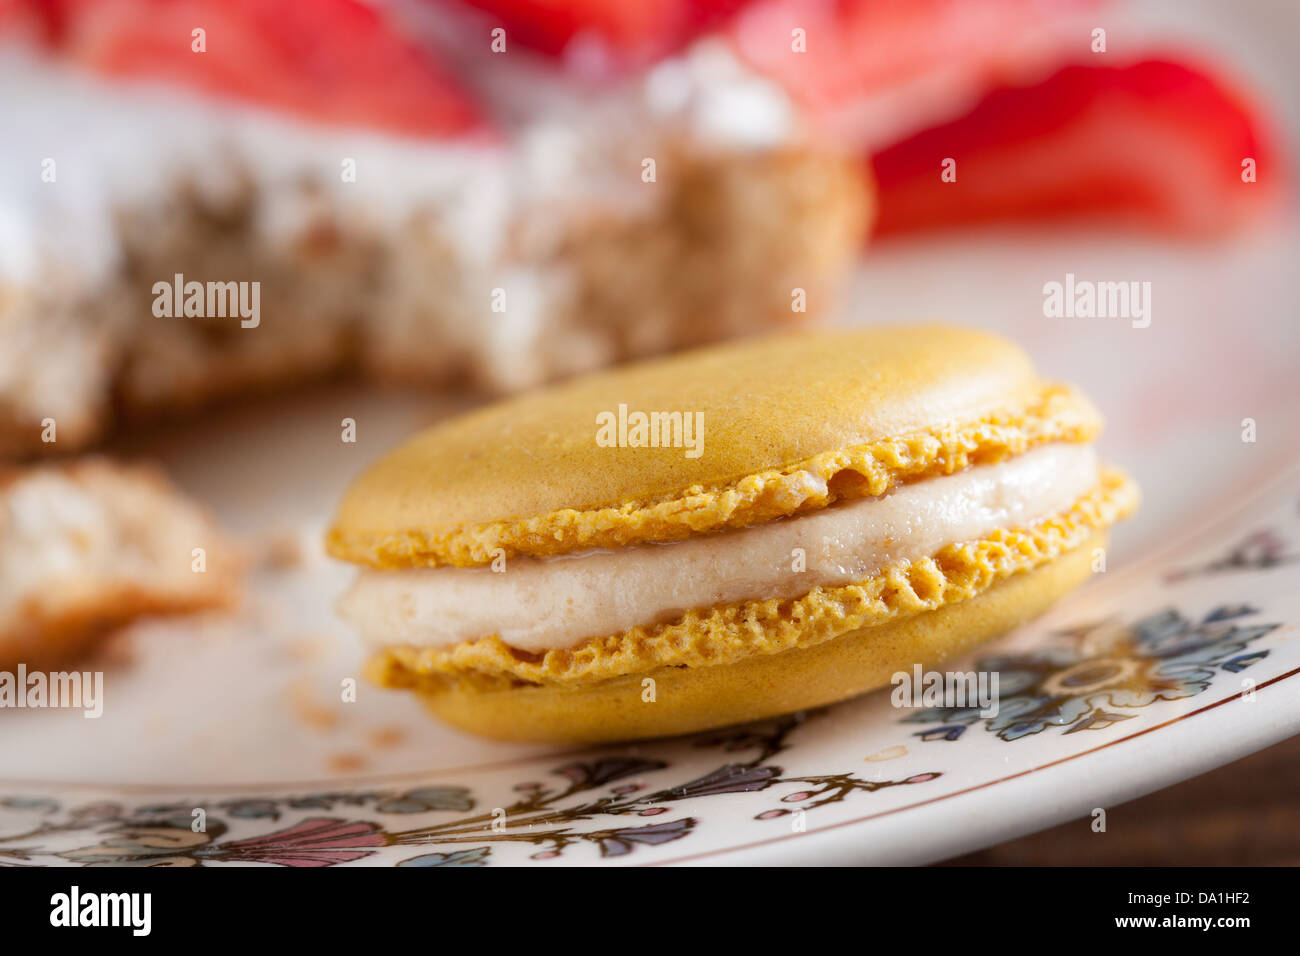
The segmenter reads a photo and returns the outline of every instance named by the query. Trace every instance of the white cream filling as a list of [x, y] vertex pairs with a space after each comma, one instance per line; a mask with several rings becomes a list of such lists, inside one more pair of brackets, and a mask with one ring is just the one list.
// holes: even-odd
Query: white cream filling
[[440, 647], [495, 634], [512, 647], [532, 653], [572, 647], [586, 639], [674, 619], [687, 610], [744, 600], [799, 597], [817, 586], [839, 586], [867, 579], [892, 562], [928, 557], [950, 543], [982, 538], [999, 529], [1026, 525], [1067, 509], [1096, 486], [1100, 476], [1094, 449], [1086, 445], [1052, 444], [1002, 462], [900, 487], [883, 496], [846, 502], [820, 511], [740, 530], [672, 542], [544, 559], [514, 558], [499, 572], [486, 568], [424, 568], [364, 571], [340, 603], [340, 612], [356, 626], [367, 644]]

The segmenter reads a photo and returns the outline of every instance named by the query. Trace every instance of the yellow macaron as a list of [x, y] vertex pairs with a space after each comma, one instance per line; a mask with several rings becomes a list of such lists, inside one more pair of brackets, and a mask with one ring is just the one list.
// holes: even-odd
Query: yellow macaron
[[942, 326], [782, 335], [726, 345], [614, 370], [493, 405], [420, 433], [373, 465], [349, 488], [327, 537], [331, 555], [366, 566], [341, 606], [371, 650], [370, 673], [384, 685], [414, 689], [441, 718], [476, 733], [517, 740], [598, 741], [683, 733], [830, 703], [887, 684], [895, 672], [939, 663], [1034, 616], [1089, 576], [1110, 525], [1137, 506], [1137, 488], [1121, 473], [1098, 463], [1092, 447], [1101, 425], [1093, 405], [1070, 386], [1042, 381], [1019, 348], [986, 333]]

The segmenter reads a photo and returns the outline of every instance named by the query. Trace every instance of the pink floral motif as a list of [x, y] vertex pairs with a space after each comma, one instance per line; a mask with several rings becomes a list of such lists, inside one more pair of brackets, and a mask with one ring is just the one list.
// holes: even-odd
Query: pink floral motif
[[[600, 755], [554, 768], [552, 781], [528, 780], [512, 787], [516, 796], [504, 807], [479, 807], [470, 788], [440, 784], [404, 789], [353, 790], [130, 805], [107, 802], [65, 807], [51, 797], [0, 796], [0, 808], [30, 816], [31, 824], [16, 832], [0, 833], [0, 859], [30, 864], [47, 860], [93, 866], [202, 866], [218, 864], [266, 864], [289, 867], [329, 867], [373, 857], [379, 848], [421, 848], [396, 864], [405, 868], [484, 866], [494, 861], [494, 847], [524, 843], [532, 848], [530, 860], [548, 861], [581, 847], [610, 859], [687, 838], [701, 823], [696, 816], [680, 816], [640, 826], [621, 825], [639, 817], [664, 817], [683, 803], [765, 791], [780, 784], [803, 784], [785, 802], [812, 801], [803, 810], [883, 787], [934, 779], [935, 774], [919, 774], [907, 781], [866, 781], [848, 773], [825, 777], [788, 777], [771, 759], [786, 748], [788, 735], [805, 721], [800, 714], [713, 735], [697, 746], [717, 746], [727, 753], [750, 750], [750, 760], [728, 763], [669, 787], [639, 780], [669, 769], [668, 762], [627, 755]], [[346, 807], [367, 810], [363, 816], [301, 816]], [[229, 840], [233, 826], [255, 835]], [[782, 808], [759, 815], [764, 820], [790, 812]], [[411, 821], [405, 829], [390, 825], [399, 818]], [[256, 832], [283, 820], [280, 829]]]
[[386, 838], [376, 823], [329, 818], [309, 818], [292, 827], [249, 839], [220, 844], [208, 851], [212, 856], [231, 861], [268, 863], [293, 867], [320, 867], [355, 861], [370, 855], [373, 849], [386, 845]]

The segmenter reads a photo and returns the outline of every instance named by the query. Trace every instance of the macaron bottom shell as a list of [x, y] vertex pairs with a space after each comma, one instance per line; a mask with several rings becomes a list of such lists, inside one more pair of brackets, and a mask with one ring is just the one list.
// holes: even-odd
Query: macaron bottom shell
[[1107, 547], [1107, 531], [1099, 529], [1078, 546], [1043, 566], [1016, 574], [966, 600], [891, 622], [852, 631], [824, 643], [711, 667], [666, 667], [583, 686], [544, 685], [495, 690], [478, 689], [435, 676], [411, 681], [425, 706], [442, 721], [475, 734], [502, 740], [566, 743], [598, 743], [680, 735], [822, 706], [887, 686], [896, 672], [937, 666], [1044, 613], [1050, 605], [1091, 577], [1094, 549]]

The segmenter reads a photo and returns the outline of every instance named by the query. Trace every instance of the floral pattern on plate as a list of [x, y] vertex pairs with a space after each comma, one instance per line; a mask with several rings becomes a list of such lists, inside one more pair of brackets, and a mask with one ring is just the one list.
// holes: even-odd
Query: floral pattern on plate
[[[597, 749], [565, 757], [528, 757], [498, 766], [312, 792], [287, 787], [201, 795], [159, 791], [144, 798], [105, 788], [0, 785], [0, 865], [162, 866], [265, 865], [300, 867], [374, 865], [467, 867], [503, 863], [733, 862], [745, 851], [764, 859], [800, 859], [804, 845], [826, 856], [829, 839], [858, 862], [918, 862], [938, 855], [939, 840], [930, 833], [949, 810], [1005, 814], [1004, 832], [1024, 826], [1013, 814], [1028, 807], [1032, 820], [1067, 819], [1092, 802], [1127, 798], [1300, 731], [1300, 695], [1273, 687], [1300, 674], [1300, 590], [1291, 556], [1300, 551], [1297, 475], [1168, 555], [1107, 574], [1032, 623], [951, 668], [996, 670], [1000, 676], [998, 716], [957, 708], [895, 709], [883, 692], [818, 711], [685, 738]], [[1054, 781], [1051, 800], [1026, 803], [1026, 782], [1045, 773]], [[1187, 741], [1208, 740], [1210, 734], [1223, 745], [1200, 756]], [[1139, 758], [1146, 774], [1108, 769]]]

